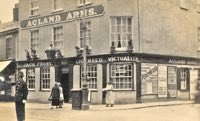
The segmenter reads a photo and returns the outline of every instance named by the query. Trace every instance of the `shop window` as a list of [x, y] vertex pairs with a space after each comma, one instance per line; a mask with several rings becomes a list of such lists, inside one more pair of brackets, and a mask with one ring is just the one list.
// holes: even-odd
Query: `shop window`
[[30, 16], [34, 16], [39, 15], [39, 0], [31, 0], [30, 3]]
[[180, 8], [183, 9], [188, 10], [189, 8], [189, 0], [180, 0]]
[[90, 0], [77, 0], [78, 6], [83, 6], [84, 4], [87, 5], [92, 3], [92, 1]]
[[53, 0], [53, 11], [56, 11], [63, 10], [62, 4], [63, 6], [62, 0]]
[[113, 43], [116, 48], [127, 48], [128, 44], [129, 41], [132, 40], [132, 18], [130, 17], [111, 17], [111, 43]]
[[31, 90], [35, 90], [35, 69], [27, 69], [27, 81], [28, 89]]
[[55, 49], [63, 50], [63, 26], [56, 26], [58, 27], [54, 27], [53, 30], [53, 45]]
[[181, 91], [185, 91], [189, 89], [189, 83], [188, 85], [189, 81], [189, 70], [186, 68], [182, 68], [184, 69], [180, 69], [180, 73], [179, 84], [179, 88]]
[[50, 90], [50, 68], [48, 67], [45, 68], [44, 66], [42, 69], [41, 67], [41, 90]]
[[7, 39], [6, 37], [6, 58], [8, 59], [12, 58], [12, 37], [8, 37]]
[[198, 74], [197, 85], [197, 89], [200, 90], [200, 70], [198, 70]]
[[85, 33], [86, 45], [89, 47], [91, 47], [91, 22], [90, 21], [86, 21], [85, 24], [86, 29], [84, 29], [83, 22], [80, 22], [80, 47], [83, 48], [84, 46], [84, 39], [83, 41], [84, 37], [84, 31]]
[[35, 50], [37, 51], [35, 52], [38, 52], [39, 46], [39, 30], [34, 30], [30, 31], [30, 40], [31, 48]]
[[113, 82], [114, 88], [115, 89], [121, 90], [119, 89], [125, 90], [123, 89], [127, 90], [127, 89], [129, 90], [133, 88], [133, 74], [132, 76], [133, 72], [133, 65], [131, 64], [114, 64], [110, 65], [111, 72], [110, 75], [110, 80]]
[[[97, 65], [88, 65], [87, 68], [87, 77], [89, 77], [88, 84], [88, 88], [91, 89], [97, 89]], [[83, 66], [81, 69], [81, 78], [83, 78], [84, 77]]]

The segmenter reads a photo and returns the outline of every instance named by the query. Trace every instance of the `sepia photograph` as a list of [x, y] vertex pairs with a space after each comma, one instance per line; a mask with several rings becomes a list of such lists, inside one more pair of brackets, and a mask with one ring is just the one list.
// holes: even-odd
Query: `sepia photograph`
[[0, 0], [0, 121], [200, 121], [200, 0]]

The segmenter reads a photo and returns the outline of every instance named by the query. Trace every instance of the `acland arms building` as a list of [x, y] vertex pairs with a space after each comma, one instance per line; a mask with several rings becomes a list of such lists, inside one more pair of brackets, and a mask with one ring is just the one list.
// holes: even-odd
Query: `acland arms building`
[[[193, 100], [198, 90], [198, 86], [200, 74], [199, 46], [200, 38], [200, 4], [195, 0], [185, 1], [187, 0], [90, 0], [85, 0], [85, 8], [82, 0], [19, 0], [19, 40], [16, 44], [16, 59], [17, 63], [16, 67], [16, 71], [20, 70], [24, 71], [29, 90], [28, 100], [46, 102], [49, 96], [51, 89], [55, 82], [61, 82], [64, 92], [64, 97], [66, 102], [71, 101], [71, 90], [80, 89], [82, 84], [83, 70], [83, 33], [85, 30], [87, 49], [87, 70], [89, 94], [88, 98], [91, 103], [100, 104], [104, 102], [105, 98], [105, 94], [102, 88], [105, 88], [108, 81], [112, 81], [114, 86], [115, 103], [134, 103], [139, 101], [178, 100]], [[86, 29], [83, 25], [83, 15], [85, 15]]]

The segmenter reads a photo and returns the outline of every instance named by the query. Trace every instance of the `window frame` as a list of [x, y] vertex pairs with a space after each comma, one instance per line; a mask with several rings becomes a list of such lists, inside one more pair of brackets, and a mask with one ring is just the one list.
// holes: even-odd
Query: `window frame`
[[198, 69], [198, 73], [197, 82], [197, 90], [200, 90], [200, 69]]
[[[85, 21], [87, 29], [86, 31], [85, 29], [86, 33], [85, 34], [86, 38], [85, 36], [86, 40], [86, 46], [87, 44], [90, 50], [92, 47], [91, 48], [92, 44], [92, 25], [91, 21], [87, 20], [88, 21]], [[81, 21], [79, 24], [79, 34], [78, 32], [79, 36], [78, 34], [79, 38], [79, 42], [77, 43], [79, 43], [79, 47], [81, 48], [85, 48], [83, 47], [84, 43], [83, 45], [83, 40], [84, 36], [83, 38], [84, 31], [81, 29], [82, 23]]]
[[8, 59], [12, 58], [12, 45], [13, 37], [11, 36], [7, 36], [6, 39], [6, 58]]
[[[28, 90], [35, 90], [36, 88], [36, 82], [35, 78], [36, 76], [35, 71], [36, 73], [35, 68], [27, 68], [26, 72], [27, 74], [26, 73], [27, 77], [27, 84]], [[34, 76], [32, 75], [33, 76], [29, 76], [29, 70], [33, 70], [34, 72]], [[35, 88], [30, 88], [29, 85], [30, 87], [30, 80], [34, 81], [32, 82], [32, 86]], [[29, 78], [30, 77], [32, 78]]]
[[[115, 44], [114, 44], [116, 52], [117, 51], [122, 51], [127, 50], [128, 44], [128, 42], [131, 38], [133, 41], [133, 17], [131, 16], [111, 16], [110, 19], [110, 36], [109, 34], [110, 40], [110, 47], [112, 46], [111, 43], [114, 41]], [[119, 39], [120, 38], [120, 43], [121, 47], [118, 47], [119, 45], [118, 41]], [[120, 18], [120, 24], [117, 23]], [[127, 39], [124, 40], [124, 39], [121, 40], [121, 37], [122, 39], [123, 37]], [[123, 23], [124, 21], [125, 18], [125, 24]], [[124, 46], [121, 44], [124, 43]], [[129, 20], [130, 18], [130, 22]]]
[[55, 1], [57, 0], [52, 0], [52, 12], [57, 12], [65, 10], [63, 8], [63, 0], [59, 0], [60, 3], [58, 4], [60, 4], [58, 8], [55, 8]]
[[[39, 14], [39, 0], [30, 0], [29, 7], [29, 17], [38, 16]], [[33, 2], [37, 2], [37, 6], [36, 7], [32, 7], [32, 3], [35, 3]], [[37, 11], [37, 14], [32, 14], [33, 11]]]
[[[92, 65], [87, 65], [86, 69], [87, 67], [87, 75], [89, 78], [88, 82], [87, 80], [88, 89], [93, 90], [97, 90], [98, 85], [97, 81], [98, 83], [98, 80], [97, 76], [98, 78], [97, 73], [98, 75], [97, 70], [98, 72], [97, 65], [95, 64], [90, 64]], [[84, 78], [83, 67], [82, 65], [80, 69], [81, 76], [80, 77], [82, 78], [80, 79], [82, 84], [83, 80], [82, 79]]]
[[[40, 87], [42, 91], [50, 91], [51, 87], [51, 78], [50, 67], [44, 67], [40, 68], [40, 73], [41, 83]], [[48, 84], [46, 86], [50, 88], [43, 88], [44, 82], [42, 81], [44, 81], [47, 80], [48, 82], [45, 82]], [[50, 72], [48, 73], [43, 73], [43, 69], [46, 69], [47, 72]], [[43, 75], [47, 75], [47, 77], [45, 78], [43, 78]], [[49, 82], [49, 84], [47, 83]]]
[[200, 12], [200, 0], [197, 0], [196, 9], [199, 14]]
[[[110, 70], [109, 68], [110, 73], [109, 78], [111, 82], [112, 80], [113, 84], [113, 89], [116, 90], [125, 90], [129, 91], [130, 90], [134, 90], [135, 86], [134, 88], [134, 64], [132, 63], [114, 63], [112, 64], [109, 65]], [[112, 66], [116, 65], [114, 66], [118, 65], [122, 65], [125, 66], [123, 65], [129, 66], [130, 64], [131, 68], [132, 69], [128, 70], [128, 72], [130, 71], [129, 75], [130, 74], [132, 75], [124, 77], [122, 76], [115, 76], [117, 77], [112, 76]], [[119, 80], [119, 84], [117, 85], [120, 87], [116, 88], [117, 86], [116, 86], [114, 81], [113, 81], [114, 77], [116, 79], [118, 78]], [[127, 87], [128, 85], [128, 80], [125, 80], [123, 79], [129, 79], [130, 87], [124, 88], [125, 86], [124, 87], [125, 83]], [[122, 82], [123, 86], [122, 89], [120, 86]], [[122, 78], [123, 80], [125, 81], [121, 81]], [[127, 71], [126, 72], [127, 74]]]
[[197, 27], [197, 37], [198, 41], [197, 39], [198, 43], [198, 46], [197, 51], [200, 52], [200, 27]]
[[[64, 29], [63, 25], [59, 25], [57, 26], [53, 26], [52, 31], [52, 40], [53, 48], [58, 49], [62, 52], [64, 48]], [[56, 28], [60, 28], [61, 27], [62, 28], [61, 32], [62, 30], [62, 33], [55, 34], [55, 30]], [[62, 39], [59, 40], [59, 41], [55, 39], [54, 35], [55, 36], [59, 34], [60, 35], [62, 35]], [[57, 43], [61, 43], [61, 46], [59, 47], [55, 46], [56, 44]]]
[[[36, 50], [36, 52], [40, 52], [39, 51], [39, 46], [40, 42], [39, 44], [40, 38], [38, 37], [40, 37], [39, 33], [39, 29], [34, 29], [30, 30], [30, 48], [32, 48]], [[37, 32], [37, 37], [36, 35], [35, 37], [36, 34], [33, 32]], [[36, 40], [36, 43], [33, 43], [33, 40], [35, 42]], [[36, 54], [38, 55], [39, 53]], [[34, 45], [36, 46], [33, 46]]]
[[[180, 73], [180, 78], [179, 76], [180, 81], [179, 79], [180, 87], [180, 91], [189, 91], [189, 86], [188, 88], [189, 84], [189, 69], [187, 68], [181, 68]], [[183, 86], [184, 84], [185, 86], [184, 87], [186, 88], [183, 88]], [[183, 72], [184, 70], [184, 74]], [[184, 82], [183, 83], [183, 81], [184, 81]]]

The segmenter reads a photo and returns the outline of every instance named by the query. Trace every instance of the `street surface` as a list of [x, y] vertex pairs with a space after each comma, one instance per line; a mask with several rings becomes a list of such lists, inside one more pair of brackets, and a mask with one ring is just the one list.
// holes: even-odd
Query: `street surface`
[[[164, 106], [150, 107], [146, 108], [128, 109], [117, 109], [116, 107], [120, 107], [120, 105], [116, 105], [112, 108], [116, 108], [115, 110], [108, 110], [113, 107], [104, 108], [106, 107], [103, 105], [90, 105], [90, 110], [85, 111], [77, 110], [72, 110], [71, 108], [71, 104], [65, 104], [63, 109], [50, 109], [50, 105], [48, 104], [27, 103], [26, 106], [26, 121], [200, 121], [200, 104], [188, 104], [182, 105]], [[16, 121], [15, 107], [14, 103], [7, 103], [1, 102], [0, 105], [0, 121]], [[136, 104], [131, 104], [134, 105], [138, 105]], [[126, 105], [127, 107], [130, 105]]]

